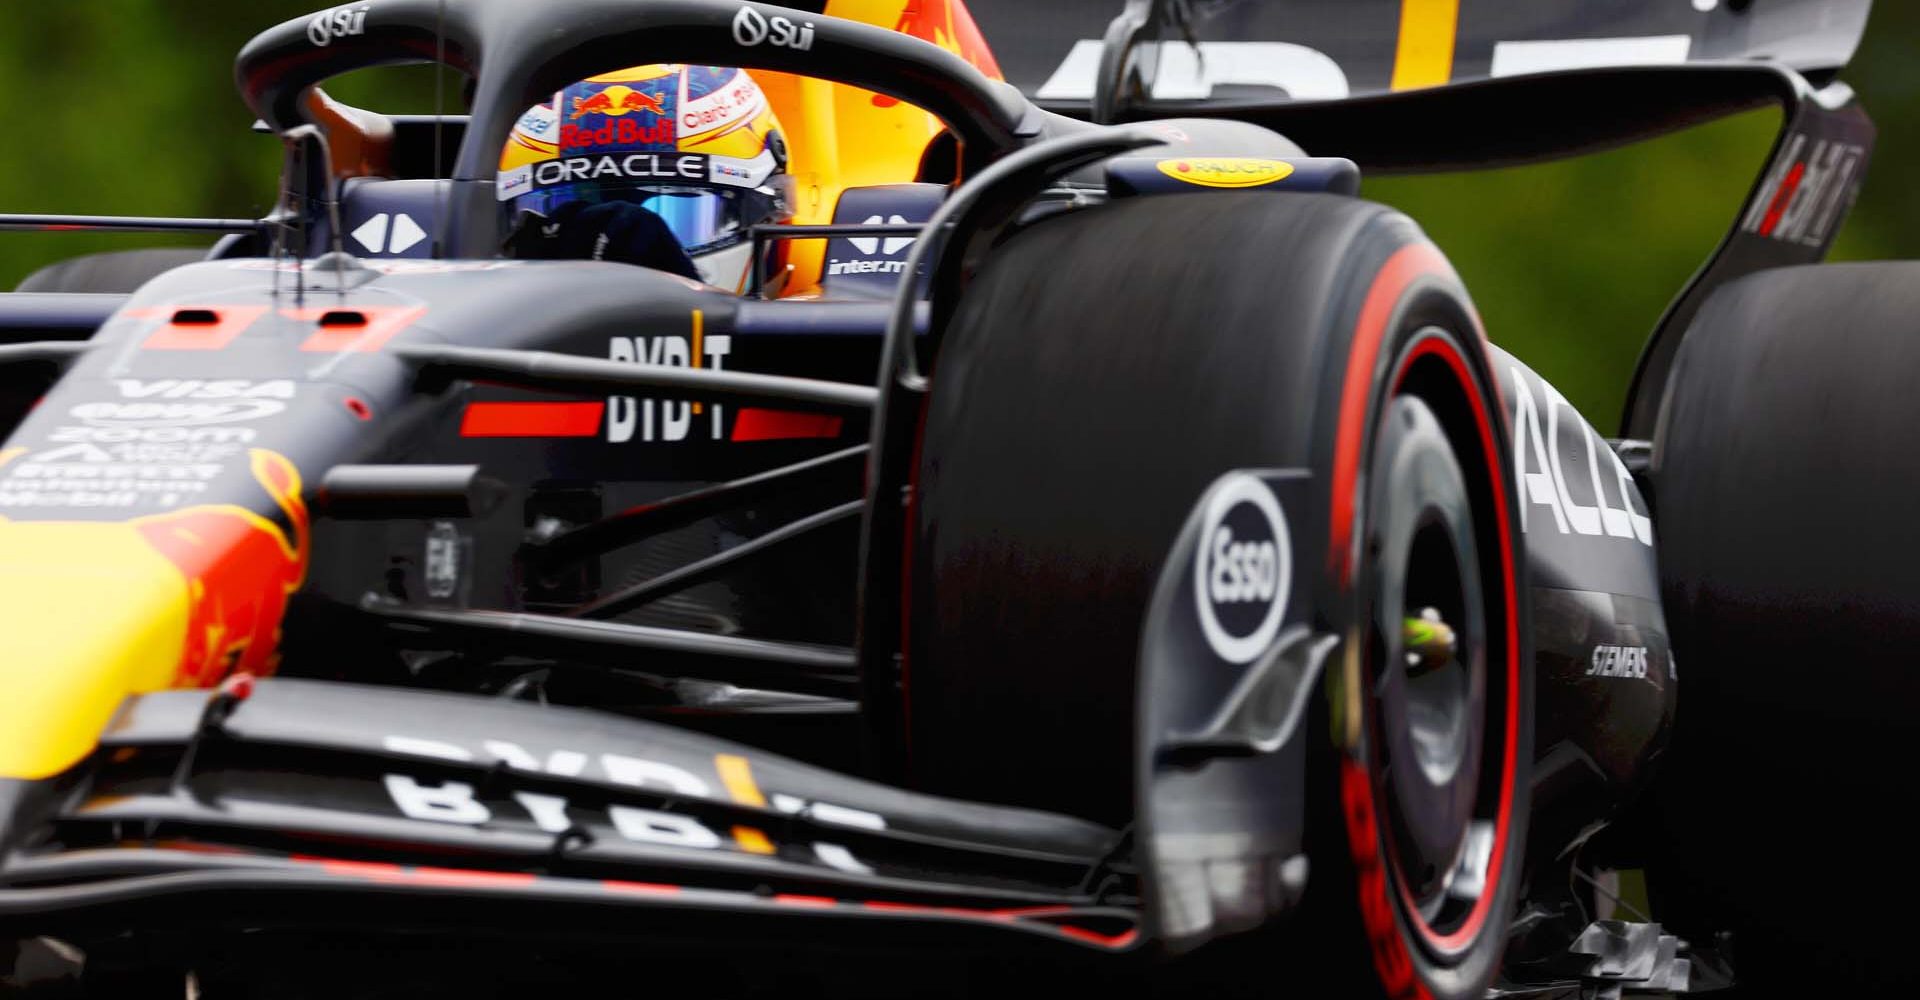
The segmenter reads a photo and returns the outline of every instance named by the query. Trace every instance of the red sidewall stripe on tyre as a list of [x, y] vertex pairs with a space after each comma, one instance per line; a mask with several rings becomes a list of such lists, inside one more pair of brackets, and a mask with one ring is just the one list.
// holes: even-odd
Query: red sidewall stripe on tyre
[[1452, 276], [1451, 268], [1437, 249], [1429, 243], [1417, 242], [1403, 246], [1389, 257], [1376, 275], [1363, 300], [1351, 344], [1347, 368], [1342, 384], [1334, 453], [1329, 531], [1330, 565], [1343, 586], [1350, 581], [1353, 568], [1351, 549], [1355, 492], [1373, 379], [1384, 334], [1403, 295], [1415, 280], [1427, 276]]
[[[1400, 248], [1383, 264], [1364, 298], [1351, 345], [1336, 431], [1329, 527], [1330, 560], [1342, 585], [1353, 579], [1352, 535], [1358, 473], [1373, 379], [1389, 324], [1408, 290], [1423, 277], [1453, 280], [1453, 271], [1436, 248], [1421, 241]], [[1504, 584], [1507, 691], [1500, 796], [1487, 885], [1462, 927], [1443, 936], [1417, 918], [1409, 921], [1434, 949], [1452, 953], [1471, 941], [1484, 924], [1499, 888], [1513, 804], [1519, 717], [1520, 677], [1517, 594], [1506, 496], [1490, 412], [1465, 360], [1448, 341], [1435, 338], [1417, 345], [1388, 384], [1397, 385], [1407, 366], [1418, 357], [1436, 354], [1449, 365], [1470, 400], [1491, 480]], [[1360, 909], [1381, 984], [1392, 996], [1428, 998], [1431, 994], [1417, 976], [1397, 927], [1382, 856], [1371, 781], [1364, 760], [1348, 755], [1341, 764], [1340, 791], [1350, 847], [1356, 867]]]
[[[1469, 944], [1484, 922], [1499, 883], [1508, 833], [1516, 769], [1515, 753], [1518, 736], [1520, 677], [1517, 594], [1511, 539], [1506, 517], [1498, 516], [1501, 573], [1504, 584], [1507, 678], [1500, 798], [1492, 853], [1486, 881], [1487, 886], [1462, 926], [1451, 934], [1439, 935], [1421, 920], [1414, 923], [1431, 946], [1443, 951], [1455, 951]], [[1432, 337], [1417, 344], [1407, 355], [1393, 381], [1395, 387], [1416, 359], [1436, 355], [1449, 366], [1470, 401], [1489, 475], [1495, 511], [1506, 511], [1506, 499], [1488, 406], [1474, 381], [1466, 361], [1450, 341]], [[1403, 884], [1400, 892], [1411, 906], [1412, 900]]]

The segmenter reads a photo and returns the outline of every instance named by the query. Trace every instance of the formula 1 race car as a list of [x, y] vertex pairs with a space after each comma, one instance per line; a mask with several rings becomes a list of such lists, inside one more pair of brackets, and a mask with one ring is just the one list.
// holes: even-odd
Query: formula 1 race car
[[[1863, 34], [1869, 1], [1127, 0], [830, 0], [806, 10], [730, 0], [364, 0], [266, 29], [237, 58], [240, 94], [286, 154], [280, 203], [265, 220], [0, 216], [5, 227], [221, 233], [211, 252], [128, 251], [55, 264], [0, 303], [0, 972], [11, 987], [57, 995], [512, 995], [618, 981], [623, 991], [955, 995], [1073, 981], [1078, 991], [1392, 997], [1599, 996], [1877, 980], [1897, 973], [1901, 924], [1859, 901], [1905, 894], [1892, 771], [1916, 688], [1897, 651], [1920, 647], [1916, 456], [1919, 271], [1905, 263], [1817, 266], [1861, 184], [1874, 130], [1836, 74]], [[1458, 169], [1574, 154], [1776, 102], [1782, 134], [1732, 230], [1648, 339], [1617, 437], [1601, 433], [1521, 360], [1489, 344], [1461, 280], [1411, 219], [1357, 196], [1362, 171]], [[595, 153], [609, 138], [746, 121], [763, 103], [794, 131], [754, 146], [792, 165], [787, 217], [719, 233], [749, 254], [738, 288], [631, 263], [522, 254], [506, 204], [535, 187], [603, 176], [718, 180], [761, 162], [718, 152]], [[320, 85], [355, 69], [431, 61], [464, 78], [469, 115], [394, 116], [339, 103]], [[603, 83], [624, 66], [740, 66], [758, 89], [710, 90]], [[559, 127], [551, 158], [506, 168], [502, 148]]]

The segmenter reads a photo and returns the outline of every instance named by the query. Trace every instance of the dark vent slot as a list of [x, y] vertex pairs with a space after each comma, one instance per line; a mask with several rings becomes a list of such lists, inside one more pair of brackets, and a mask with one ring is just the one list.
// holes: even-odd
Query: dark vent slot
[[324, 313], [317, 322], [320, 327], [342, 327], [363, 326], [367, 325], [367, 317], [363, 312], [348, 310], [334, 310]]
[[210, 309], [180, 309], [175, 312], [170, 320], [172, 325], [217, 325], [219, 321], [218, 313]]

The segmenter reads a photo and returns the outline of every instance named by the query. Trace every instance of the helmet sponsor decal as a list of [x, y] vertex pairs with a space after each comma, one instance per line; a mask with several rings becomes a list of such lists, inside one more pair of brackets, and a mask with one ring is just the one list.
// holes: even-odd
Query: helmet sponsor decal
[[625, 147], [652, 147], [671, 148], [676, 140], [673, 124], [668, 118], [657, 118], [647, 121], [634, 118], [619, 118], [609, 117], [596, 126], [567, 124], [561, 126], [559, 147], [562, 152]]
[[532, 165], [524, 165], [499, 172], [496, 181], [496, 195], [498, 200], [505, 201], [529, 192], [533, 189], [533, 180]]
[[623, 155], [607, 155], [566, 158], [546, 161], [533, 165], [533, 186], [543, 188], [578, 182], [605, 180], [628, 181], [708, 182], [711, 176], [706, 155], [686, 153], [634, 153]]
[[764, 94], [746, 73], [736, 73], [728, 83], [699, 94], [690, 93], [677, 110], [677, 122], [681, 139], [685, 140], [725, 131], [749, 123], [768, 109]]
[[577, 120], [589, 114], [600, 114], [618, 117], [637, 111], [648, 111], [657, 116], [667, 115], [664, 103], [668, 95], [663, 91], [649, 92], [632, 88], [622, 84], [613, 84], [595, 94], [586, 97], [574, 96], [568, 110], [568, 120]]
[[763, 151], [760, 155], [750, 159], [714, 155], [709, 157], [710, 174], [709, 179], [712, 183], [751, 188], [761, 186], [776, 172], [778, 165], [771, 151]]
[[1294, 172], [1293, 164], [1280, 160], [1240, 157], [1208, 157], [1162, 160], [1157, 165], [1160, 172], [1177, 180], [1194, 185], [1219, 188], [1243, 188], [1260, 186], [1282, 180]]
[[1213, 492], [1206, 505], [1194, 563], [1194, 591], [1199, 623], [1210, 648], [1223, 659], [1240, 665], [1255, 660], [1271, 645], [1281, 626], [1289, 596], [1292, 574], [1291, 548], [1286, 519], [1276, 495], [1259, 477], [1239, 472], [1226, 478]]
[[551, 141], [559, 125], [559, 116], [553, 107], [543, 104], [530, 107], [516, 123], [516, 130], [538, 139]]

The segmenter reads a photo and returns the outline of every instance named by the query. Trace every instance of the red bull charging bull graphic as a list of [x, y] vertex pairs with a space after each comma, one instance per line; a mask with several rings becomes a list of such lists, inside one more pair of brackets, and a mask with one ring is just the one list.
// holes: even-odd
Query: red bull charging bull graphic
[[588, 97], [574, 95], [571, 100], [571, 118], [578, 119], [588, 114], [595, 113], [619, 117], [633, 111], [648, 111], [655, 115], [665, 116], [667, 112], [663, 102], [667, 98], [664, 90], [650, 94], [618, 83]]
[[964, 5], [953, 0], [907, 0], [893, 29], [934, 43], [961, 57], [984, 73], [997, 79], [1002, 78], [1002, 73], [984, 38]]
[[[211, 686], [236, 673], [262, 674], [274, 671], [289, 598], [305, 581], [311, 557], [311, 526], [296, 466], [279, 452], [248, 448], [219, 479], [226, 487], [206, 499], [135, 517], [116, 516], [121, 503], [165, 507], [173, 498], [123, 490], [114, 481], [86, 489], [55, 482], [46, 490], [0, 489], [0, 676], [10, 695], [0, 701], [0, 729], [15, 738], [0, 744], [0, 776], [33, 778], [58, 773], [84, 756], [127, 695], [170, 688]], [[0, 453], [0, 474], [16, 476], [35, 460], [63, 450], [15, 447]], [[184, 496], [205, 483], [189, 477], [174, 484]], [[123, 470], [103, 462], [99, 468], [117, 475]]]
[[289, 596], [303, 584], [310, 556], [311, 530], [298, 471], [286, 457], [256, 448], [249, 455], [252, 474], [288, 522], [285, 526], [245, 508], [230, 504], [198, 506], [136, 520], [139, 535], [177, 567], [188, 582], [189, 623], [177, 681], [180, 686], [204, 686], [234, 672], [269, 673], [276, 665], [280, 629]]
[[663, 76], [644, 81], [632, 80], [626, 83], [584, 82], [568, 88], [560, 97], [563, 120], [559, 130], [559, 150], [563, 153], [611, 151], [649, 151], [675, 148], [677, 135], [672, 112], [679, 102], [676, 76]]

